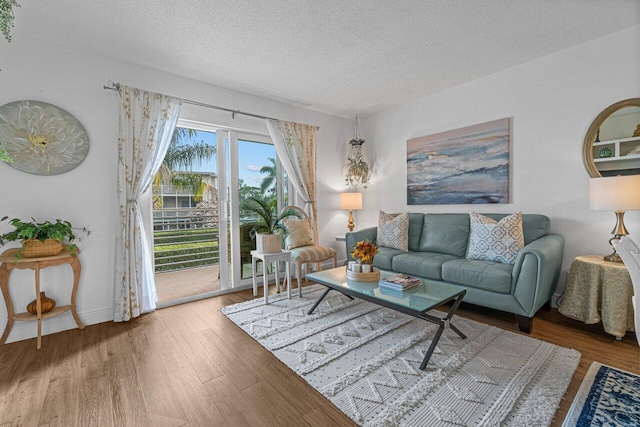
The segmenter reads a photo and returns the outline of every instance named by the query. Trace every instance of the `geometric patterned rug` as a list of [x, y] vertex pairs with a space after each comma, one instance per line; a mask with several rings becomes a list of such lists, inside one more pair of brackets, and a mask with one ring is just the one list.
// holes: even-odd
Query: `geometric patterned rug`
[[359, 425], [368, 426], [463, 426], [467, 425], [546, 426], [550, 424], [580, 359], [580, 353], [526, 336], [455, 316], [452, 321], [468, 338], [463, 340], [449, 329], [445, 330], [426, 369], [422, 371], [419, 366], [437, 328], [434, 324], [358, 299], [351, 300], [336, 291], [330, 292], [311, 316], [305, 313], [326, 288], [320, 284], [303, 288], [303, 297], [286, 298], [284, 294], [269, 296], [269, 304], [264, 306], [263, 297], [222, 308], [222, 312]]
[[578, 391], [562, 427], [587, 426], [640, 426], [640, 376], [605, 365], [593, 362]]

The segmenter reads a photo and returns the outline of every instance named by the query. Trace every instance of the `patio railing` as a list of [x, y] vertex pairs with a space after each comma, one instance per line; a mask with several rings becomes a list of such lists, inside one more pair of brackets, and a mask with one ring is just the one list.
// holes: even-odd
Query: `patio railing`
[[167, 209], [154, 209], [153, 213], [154, 233], [154, 245], [155, 273], [219, 264], [218, 231], [218, 213], [216, 208], [169, 208]]

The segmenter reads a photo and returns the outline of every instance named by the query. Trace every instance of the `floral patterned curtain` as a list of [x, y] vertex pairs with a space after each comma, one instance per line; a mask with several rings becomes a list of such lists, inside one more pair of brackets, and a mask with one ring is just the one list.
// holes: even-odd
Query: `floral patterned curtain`
[[114, 310], [114, 322], [127, 321], [138, 316], [142, 313], [155, 310], [157, 298], [152, 260], [153, 252], [149, 247], [144, 228], [138, 200], [148, 189], [164, 158], [179, 116], [181, 100], [164, 95], [124, 86], [118, 88], [120, 96], [119, 131], [118, 136], [118, 167], [117, 190], [119, 201], [119, 222], [117, 226], [115, 263], [116, 277], [115, 282], [116, 288]]
[[267, 125], [278, 155], [288, 176], [296, 190], [307, 206], [305, 207], [310, 219], [314, 240], [318, 245], [316, 193], [316, 126], [278, 120], [267, 119]]

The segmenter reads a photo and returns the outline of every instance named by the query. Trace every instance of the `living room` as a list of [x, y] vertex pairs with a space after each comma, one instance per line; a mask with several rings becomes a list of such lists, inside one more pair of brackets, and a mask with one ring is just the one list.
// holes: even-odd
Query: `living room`
[[[436, 74], [443, 83], [424, 95], [412, 95], [412, 88], [403, 86], [402, 80], [360, 86], [370, 104], [360, 109], [357, 100], [339, 105], [322, 103], [331, 96], [332, 80], [350, 83], [327, 73], [321, 91], [308, 90], [306, 98], [287, 97], [271, 87], [269, 78], [249, 84], [233, 81], [233, 75], [251, 66], [250, 58], [259, 54], [237, 42], [236, 68], [208, 76], [207, 71], [182, 68], [180, 57], [164, 52], [162, 44], [149, 46], [150, 65], [127, 50], [128, 40], [116, 38], [93, 14], [117, 14], [125, 7], [119, 2], [102, 6], [73, 4], [23, 4], [17, 9], [11, 43], [0, 41], [0, 105], [19, 100], [37, 100], [53, 104], [70, 112], [84, 125], [91, 140], [89, 153], [81, 165], [68, 173], [46, 177], [27, 174], [0, 163], [0, 177], [5, 184], [0, 216], [45, 219], [63, 218], [92, 231], [78, 243], [83, 276], [77, 298], [78, 314], [87, 327], [113, 321], [115, 282], [114, 237], [118, 220], [116, 182], [118, 119], [118, 96], [103, 88], [109, 81], [226, 108], [319, 126], [317, 137], [317, 184], [319, 244], [336, 248], [342, 261], [346, 258], [345, 247], [334, 238], [345, 233], [348, 213], [339, 208], [339, 193], [345, 191], [344, 171], [349, 141], [354, 135], [356, 113], [361, 135], [366, 141], [364, 151], [374, 171], [367, 189], [363, 189], [363, 209], [356, 212], [356, 228], [376, 226], [380, 209], [387, 212], [538, 213], [551, 218], [551, 231], [566, 238], [560, 278], [553, 302], [562, 294], [572, 261], [581, 254], [608, 254], [614, 213], [589, 209], [589, 174], [583, 162], [583, 144], [588, 128], [599, 113], [617, 101], [640, 97], [640, 11], [637, 2], [596, 2], [562, 1], [557, 12], [565, 17], [560, 29], [544, 28], [557, 38], [551, 43], [539, 32], [541, 51], [529, 46], [528, 56], [518, 56], [515, 48], [507, 59], [489, 45], [478, 54], [464, 47], [464, 38], [473, 39], [481, 24], [456, 44], [447, 46], [474, 67], [481, 53], [494, 63], [466, 80], [447, 80], [448, 70], [411, 69], [411, 62], [388, 64], [388, 54], [356, 55], [346, 47], [341, 55], [364, 61], [358, 67], [392, 66], [399, 71], [409, 67], [411, 75]], [[406, 140], [507, 117], [511, 119], [510, 174], [510, 202], [502, 205], [406, 205]], [[265, 133], [264, 121], [245, 116], [184, 104], [181, 119]], [[594, 347], [605, 346], [615, 354], [621, 345], [633, 359], [618, 367], [640, 374], [640, 353], [629, 345], [636, 340], [630, 331], [620, 344], [595, 325], [576, 335], [596, 335]], [[73, 333], [76, 327], [72, 316], [61, 316], [43, 323], [43, 350], [50, 346], [58, 332]], [[35, 326], [26, 323], [14, 326], [9, 342], [28, 353], [35, 352]], [[189, 309], [176, 307], [175, 311], [161, 315], [165, 323], [208, 323]], [[520, 5], [523, 11], [514, 6], [511, 26], [518, 26], [525, 13], [544, 22], [544, 14], [537, 7]], [[640, 213], [630, 210], [624, 219], [632, 238], [640, 229]], [[43, 272], [43, 281], [69, 281], [72, 273], [59, 269]], [[33, 298], [31, 286], [12, 287], [13, 298], [25, 304]], [[398, 91], [398, 100], [380, 107], [370, 100], [385, 91]], [[201, 42], [199, 36], [178, 38], [167, 52]], [[64, 9], [76, 7], [87, 16], [87, 22], [71, 22]], [[12, 272], [12, 282], [33, 281], [32, 271]], [[551, 327], [546, 334], [576, 334], [576, 330]], [[587, 27], [598, 35], [574, 37], [571, 33]], [[375, 51], [376, 40], [359, 42], [358, 48]], [[263, 74], [288, 74], [273, 63]], [[89, 332], [96, 341], [110, 330], [102, 326], [99, 333]], [[243, 342], [241, 347], [254, 352], [261, 347]], [[266, 356], [251, 354], [248, 359], [263, 362], [270, 353]], [[473, 19], [449, 23], [461, 29]], [[6, 307], [0, 303], [0, 320], [8, 317]], [[225, 303], [248, 299], [230, 294]], [[14, 396], [3, 395], [1, 410]], [[238, 330], [229, 332], [233, 339], [244, 333]], [[230, 323], [221, 326], [227, 332], [236, 327]], [[171, 12], [162, 25], [171, 26]], [[225, 61], [212, 63], [211, 68], [224, 66]], [[72, 335], [64, 335], [73, 347]], [[422, 16], [428, 27], [430, 18]], [[153, 352], [161, 360], [161, 351]]]

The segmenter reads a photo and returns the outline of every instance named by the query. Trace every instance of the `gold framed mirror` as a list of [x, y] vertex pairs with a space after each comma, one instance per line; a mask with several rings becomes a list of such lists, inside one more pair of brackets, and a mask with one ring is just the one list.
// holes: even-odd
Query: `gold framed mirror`
[[631, 98], [616, 103], [608, 107], [600, 113], [592, 123], [588, 130], [584, 140], [583, 159], [589, 175], [593, 177], [640, 174], [640, 98]]

